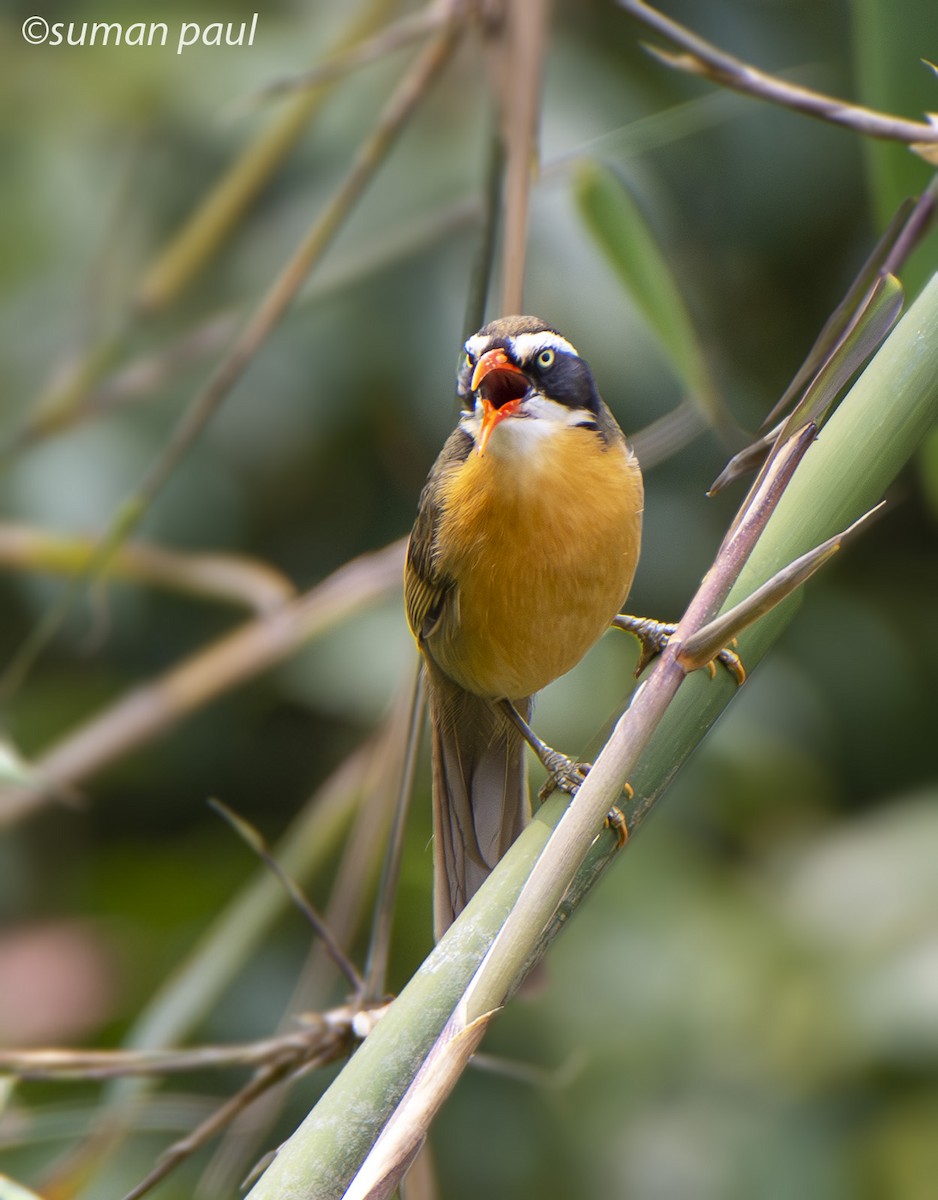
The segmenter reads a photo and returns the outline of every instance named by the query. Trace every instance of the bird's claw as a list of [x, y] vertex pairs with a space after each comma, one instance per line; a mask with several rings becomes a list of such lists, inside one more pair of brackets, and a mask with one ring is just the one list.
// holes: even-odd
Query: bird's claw
[[[615, 804], [606, 815], [604, 825], [615, 834], [618, 848], [621, 849], [629, 839], [629, 832], [626, 814]], [[626, 782], [623, 787], [623, 791], [628, 801], [634, 799], [634, 790], [630, 783]]]
[[732, 647], [737, 645], [735, 637], [729, 644], [721, 649], [716, 656], [707, 663], [707, 668], [711, 679], [716, 677], [716, 663], [719, 662], [736, 680], [737, 686], [741, 686], [747, 678], [747, 673], [741, 658]]
[[[628, 614], [619, 614], [612, 622], [613, 626], [632, 634], [640, 641], [641, 651], [635, 675], [639, 675], [658, 654], [662, 652], [677, 628], [677, 624], [632, 616]], [[740, 687], [746, 678], [746, 670], [740, 657], [732, 648], [736, 643], [734, 638], [730, 644], [719, 651], [706, 665], [711, 678], [715, 678], [717, 662], [729, 672]]]
[[539, 799], [541, 803], [554, 791], [559, 789], [571, 796], [575, 794], [585, 779], [591, 767], [590, 763], [574, 761], [558, 751], [552, 750], [541, 760], [548, 773], [547, 778], [539, 791]]
[[[618, 806], [613, 806], [606, 815], [605, 822], [605, 827], [610, 829], [615, 834], [618, 848], [622, 848], [628, 840], [629, 834], [626, 815]], [[630, 800], [634, 794], [633, 789], [627, 783], [624, 788]]]

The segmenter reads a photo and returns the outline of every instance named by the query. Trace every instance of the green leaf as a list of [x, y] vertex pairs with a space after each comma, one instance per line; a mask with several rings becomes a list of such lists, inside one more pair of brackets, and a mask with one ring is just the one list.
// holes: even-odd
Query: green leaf
[[689, 669], [699, 669], [712, 663], [721, 650], [731, 644], [745, 629], [770, 612], [799, 588], [851, 539], [859, 533], [873, 516], [881, 511], [885, 502], [868, 511], [849, 527], [803, 554], [777, 572], [747, 597], [698, 630], [686, 640], [678, 657]]
[[903, 285], [892, 275], [884, 275], [878, 279], [843, 331], [835, 348], [806, 390], [801, 401], [792, 412], [783, 429], [790, 431], [807, 421], [820, 425], [834, 404], [838, 395], [852, 377], [876, 351], [898, 319], [903, 303]]
[[[875, 274], [895, 240], [893, 233], [901, 232], [901, 222], [880, 243], [881, 254], [874, 255], [826, 324], [792, 383], [766, 419], [765, 426], [775, 420], [801, 392], [801, 398], [787, 418], [758, 441], [735, 454], [708, 490], [712, 496], [738, 477], [758, 467], [775, 440], [810, 422], [820, 426], [833, 406], [839, 393], [872, 356], [893, 327], [903, 309], [904, 291], [898, 279], [890, 273]], [[868, 277], [874, 280], [866, 291], [862, 291]]]
[[[906, 197], [899, 206], [888, 227], [840, 302], [826, 322], [803, 363], [781, 398], [765, 419], [762, 428], [769, 428], [803, 391], [836, 353], [849, 333], [854, 334], [866, 327], [867, 314], [878, 319], [880, 300], [890, 300], [898, 293], [897, 317], [902, 298], [902, 285], [890, 274], [898, 268], [891, 264], [898, 245], [917, 225], [917, 204]], [[871, 356], [880, 342], [870, 343], [866, 357]], [[886, 336], [891, 323], [883, 331], [879, 340]], [[858, 369], [862, 361], [857, 361], [854, 369]], [[888, 285], [882, 282], [888, 277]]]
[[626, 288], [671, 362], [677, 375], [700, 407], [710, 424], [718, 428], [732, 428], [733, 422], [721, 401], [708, 369], [698, 337], [671, 270], [640, 208], [619, 176], [605, 165], [592, 161], [584, 161], [574, 175], [574, 195], [587, 226]]

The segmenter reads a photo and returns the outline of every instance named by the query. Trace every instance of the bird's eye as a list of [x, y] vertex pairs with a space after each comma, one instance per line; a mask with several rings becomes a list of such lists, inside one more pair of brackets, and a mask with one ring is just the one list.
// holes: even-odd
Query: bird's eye
[[537, 356], [537, 364], [541, 367], [546, 369], [552, 366], [555, 360], [555, 352], [549, 348], [541, 351]]
[[465, 358], [465, 367], [470, 368], [474, 367], [474, 359], [472, 355], [467, 352]]

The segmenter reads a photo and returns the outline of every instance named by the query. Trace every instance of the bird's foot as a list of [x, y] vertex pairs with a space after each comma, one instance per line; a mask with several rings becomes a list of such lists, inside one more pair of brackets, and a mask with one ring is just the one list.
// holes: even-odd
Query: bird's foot
[[[576, 793], [589, 773], [592, 764], [574, 760], [549, 746], [539, 738], [510, 701], [504, 700], [501, 705], [519, 730], [547, 772], [547, 777], [538, 794], [539, 803], [543, 803], [553, 791], [560, 790], [572, 796]], [[624, 844], [628, 836], [625, 816], [619, 808], [614, 806], [607, 815], [605, 824], [615, 832], [620, 846]], [[634, 791], [627, 781], [622, 789], [628, 800], [633, 797]]]
[[[639, 675], [655, 656], [662, 651], [677, 628], [676, 623], [661, 622], [654, 619], [637, 617], [627, 614], [619, 614], [612, 622], [613, 626], [630, 633], [637, 637], [641, 645], [641, 654], [635, 674]], [[735, 639], [728, 646], [719, 651], [710, 662], [706, 665], [711, 678], [715, 677], [717, 662], [735, 678], [738, 687], [746, 680], [746, 671], [740, 656], [730, 647], [735, 645]]]
[[542, 804], [553, 791], [560, 790], [570, 795], [574, 795], [585, 779], [591, 767], [590, 763], [575, 761], [541, 742], [539, 748], [534, 749], [547, 772], [547, 778], [538, 793], [539, 800]]
[[[591, 763], [575, 762], [556, 751], [550, 751], [555, 759], [548, 768], [548, 777], [538, 793], [539, 802], [543, 803], [554, 790], [559, 789], [573, 796], [591, 769]], [[615, 804], [606, 815], [604, 825], [615, 834], [618, 848], [623, 847], [629, 838], [626, 814]], [[632, 800], [635, 791], [627, 781], [622, 790], [628, 800]]]
[[577, 762], [546, 744], [533, 730], [510, 701], [504, 700], [502, 704], [504, 710], [518, 729], [547, 772], [547, 778], [539, 792], [539, 801], [543, 802], [554, 790], [561, 790], [573, 796], [585, 778], [592, 764]]

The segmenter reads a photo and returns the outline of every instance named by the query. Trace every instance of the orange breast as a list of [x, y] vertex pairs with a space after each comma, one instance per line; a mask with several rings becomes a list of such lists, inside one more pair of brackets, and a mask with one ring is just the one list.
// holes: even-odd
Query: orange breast
[[486, 697], [518, 699], [532, 694], [573, 667], [602, 634], [626, 600], [639, 556], [643, 489], [638, 464], [623, 442], [606, 447], [591, 430], [572, 427], [554, 430], [525, 456], [472, 453], [441, 483], [442, 515], [437, 537], [439, 568], [456, 581], [453, 607], [431, 637], [428, 648], [445, 672], [467, 690]]

